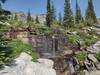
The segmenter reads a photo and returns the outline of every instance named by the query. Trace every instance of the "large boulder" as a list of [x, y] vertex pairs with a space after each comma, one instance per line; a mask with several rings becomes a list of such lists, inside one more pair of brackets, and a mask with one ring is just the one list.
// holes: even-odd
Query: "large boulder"
[[46, 59], [42, 59], [42, 58], [37, 60], [37, 62], [32, 62], [31, 59], [32, 61], [32, 57], [29, 55], [25, 53], [21, 53], [21, 55], [17, 58], [16, 58], [11, 66], [4, 66], [6, 67], [2, 70], [0, 70], [0, 75], [56, 75], [56, 73], [54, 69], [53, 68], [53, 64], [54, 64], [52, 60]]

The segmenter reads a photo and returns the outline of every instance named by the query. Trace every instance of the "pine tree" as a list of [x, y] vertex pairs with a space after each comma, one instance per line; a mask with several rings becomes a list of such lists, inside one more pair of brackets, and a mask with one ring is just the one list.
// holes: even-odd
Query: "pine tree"
[[36, 16], [36, 23], [40, 23], [39, 20], [38, 16]]
[[32, 18], [31, 20], [31, 16], [30, 9], [28, 10], [27, 19], [27, 23], [31, 22]]
[[86, 11], [86, 15], [85, 19], [86, 21], [89, 25], [93, 25], [93, 24], [97, 23], [97, 20], [94, 9], [93, 2], [92, 0], [88, 0], [88, 7]]
[[51, 27], [52, 23], [52, 14], [51, 10], [52, 12], [51, 7], [51, 0], [47, 0], [47, 10], [46, 21], [46, 25], [49, 27]]
[[14, 21], [15, 19], [17, 22], [18, 18], [17, 13], [15, 13]]
[[82, 17], [80, 8], [78, 4], [78, 0], [76, 0], [76, 8], [75, 19], [75, 23], [78, 24], [80, 22], [82, 22]]
[[63, 24], [62, 23], [62, 17], [60, 12], [59, 14], [59, 25]]
[[70, 0], [65, 0], [65, 4], [64, 13], [64, 17], [63, 22], [64, 26], [68, 28], [73, 27], [74, 24], [73, 19], [73, 15], [70, 4]]
[[4, 3], [8, 0], [0, 0], [0, 4], [3, 3]]
[[52, 22], [56, 21], [56, 10], [54, 6], [54, 3], [52, 2], [51, 10], [52, 18]]

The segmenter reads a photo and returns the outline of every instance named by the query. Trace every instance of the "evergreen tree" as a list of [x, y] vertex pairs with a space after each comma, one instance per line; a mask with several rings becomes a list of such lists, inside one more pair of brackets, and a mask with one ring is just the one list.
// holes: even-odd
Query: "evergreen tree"
[[36, 23], [40, 23], [39, 20], [38, 16], [36, 16]]
[[[4, 37], [2, 34], [4, 32], [3, 28], [7, 25], [4, 25], [0, 24], [0, 68], [1, 68], [5, 65], [9, 63], [11, 61], [12, 57], [11, 58], [12, 51], [10, 47], [8, 45], [9, 40], [5, 38]], [[2, 23], [6, 21], [7, 19], [8, 14], [9, 15], [8, 11], [5, 11], [5, 10], [1, 8], [0, 11], [0, 22], [2, 22]], [[4, 3], [6, 1], [4, 0], [0, 0], [0, 3]], [[3, 15], [3, 16], [2, 17], [2, 15]]]
[[56, 21], [56, 10], [54, 6], [54, 3], [52, 2], [51, 10], [52, 18], [52, 22], [55, 21]]
[[0, 0], [0, 4], [3, 3], [4, 3], [8, 0]]
[[47, 0], [47, 9], [46, 20], [46, 24], [49, 28], [51, 26], [52, 22], [52, 14], [51, 10], [52, 12], [51, 7], [51, 0]]
[[76, 0], [76, 7], [75, 20], [76, 25], [77, 24], [82, 21], [82, 17], [80, 8], [78, 4], [78, 0]]
[[60, 12], [59, 14], [59, 25], [63, 24], [62, 23], [62, 17]]
[[92, 0], [88, 0], [88, 7], [86, 11], [86, 15], [85, 19], [88, 24], [91, 25], [91, 24], [94, 25], [92, 24], [97, 23], [97, 20], [94, 9], [93, 2]]
[[18, 18], [17, 13], [15, 13], [14, 21], [15, 19], [17, 22]]
[[70, 4], [70, 0], [65, 0], [65, 4], [64, 13], [64, 17], [63, 22], [65, 23], [63, 23], [65, 27], [67, 27], [68, 28], [73, 27], [74, 24], [73, 19], [73, 15]]
[[31, 20], [31, 15], [30, 10], [28, 10], [27, 19], [27, 23], [31, 22], [32, 18]]

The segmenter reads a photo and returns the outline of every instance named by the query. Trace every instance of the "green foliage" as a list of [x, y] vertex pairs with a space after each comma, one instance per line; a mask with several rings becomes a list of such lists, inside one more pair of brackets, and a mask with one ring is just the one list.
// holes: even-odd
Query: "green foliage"
[[51, 10], [52, 22], [52, 24], [55, 20], [56, 22], [56, 10], [54, 6], [54, 3], [52, 2]]
[[85, 41], [85, 45], [88, 46], [92, 45], [93, 44], [98, 40], [91, 35], [88, 36], [86, 36], [84, 40]]
[[0, 68], [1, 68], [5, 65], [10, 64], [8, 63], [12, 60], [11, 53], [12, 55], [12, 51], [8, 44], [9, 40], [4, 38], [5, 37], [0, 36]]
[[76, 42], [81, 38], [77, 35], [70, 35], [69, 34], [68, 39], [71, 43], [76, 44]]
[[64, 23], [63, 22], [64, 26], [68, 28], [73, 27], [74, 24], [73, 15], [70, 4], [70, 0], [65, 0], [65, 4], [64, 13], [64, 19], [63, 21]]
[[77, 24], [76, 23], [73, 29], [75, 30], [76, 28], [76, 32], [78, 29], [79, 31], [83, 29], [85, 26], [85, 24], [81, 22]]
[[62, 23], [62, 17], [60, 12], [59, 14], [59, 25], [63, 24]]
[[96, 56], [97, 59], [100, 63], [100, 53], [97, 53]]
[[88, 0], [88, 7], [86, 11], [86, 19], [85, 17], [86, 22], [88, 25], [92, 25], [98, 22], [97, 21], [97, 20], [94, 9], [93, 2], [92, 0]]
[[47, 11], [46, 20], [46, 24], [49, 28], [52, 24], [52, 13], [51, 4], [51, 0], [47, 0]]
[[78, 0], [76, 0], [76, 8], [75, 21], [76, 25], [77, 24], [81, 22], [82, 21], [82, 17], [80, 7], [78, 5]]
[[82, 51], [84, 52], [80, 52], [74, 56], [80, 61], [86, 61], [87, 57], [88, 56], [86, 51]]
[[11, 20], [13, 19], [9, 20], [8, 23], [11, 24], [7, 27], [10, 29], [11, 28], [17, 29], [20, 28], [27, 28], [28, 27], [24, 22], [16, 20]]
[[33, 61], [37, 61], [36, 60], [38, 57], [37, 53], [35, 51], [32, 46], [33, 45], [28, 44], [24, 44], [22, 41], [14, 39], [14, 41], [13, 39], [10, 43], [9, 41], [9, 46], [13, 51], [12, 55], [10, 55], [14, 58], [13, 59], [17, 57], [23, 52], [25, 52], [29, 54], [33, 57]]
[[[3, 34], [4, 30], [3, 28], [6, 28], [7, 24], [4, 23], [8, 20], [8, 14], [10, 14], [10, 12], [6, 10], [5, 10], [0, 7], [0, 68], [4, 67], [3, 66], [8, 64], [11, 60], [12, 59], [10, 55], [12, 54], [12, 50], [11, 49], [8, 45], [9, 40], [4, 37], [3, 38], [2, 32]], [[0, 4], [5, 2], [7, 0], [0, 0]]]
[[30, 10], [28, 10], [27, 19], [27, 23], [32, 21]]
[[80, 31], [80, 33], [79, 31], [77, 35], [67, 35], [69, 41], [73, 44], [77, 44], [77, 42], [80, 42], [81, 46], [87, 47], [93, 45], [91, 44], [97, 43], [95, 42], [99, 39], [97, 38], [96, 37], [94, 34], [88, 35], [90, 34], [86, 33]]
[[82, 40], [84, 41], [84, 45], [87, 46], [89, 46], [93, 44], [97, 41], [97, 38], [94, 37], [96, 36], [91, 34], [90, 36], [87, 32], [87, 34], [85, 33], [80, 33], [79, 35]]
[[15, 13], [14, 21], [15, 19], [17, 22], [18, 18], [17, 13]]
[[0, 0], [1, 3], [5, 3], [7, 1], [5, 0]]
[[36, 34], [50, 34], [52, 31], [52, 29], [45, 25], [37, 24], [35, 24], [31, 26], [32, 30], [36, 32]]
[[36, 16], [36, 21], [35, 19], [36, 23], [40, 23], [39, 20], [38, 16]]

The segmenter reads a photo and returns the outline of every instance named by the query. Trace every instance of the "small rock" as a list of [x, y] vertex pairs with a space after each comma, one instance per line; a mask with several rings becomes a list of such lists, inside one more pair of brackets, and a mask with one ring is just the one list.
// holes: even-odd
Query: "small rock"
[[88, 58], [94, 62], [95, 63], [99, 62], [98, 61], [94, 56], [93, 54], [88, 54]]
[[65, 50], [67, 51], [63, 51], [62, 55], [64, 56], [65, 55], [72, 55], [73, 53], [73, 51], [71, 50]]

